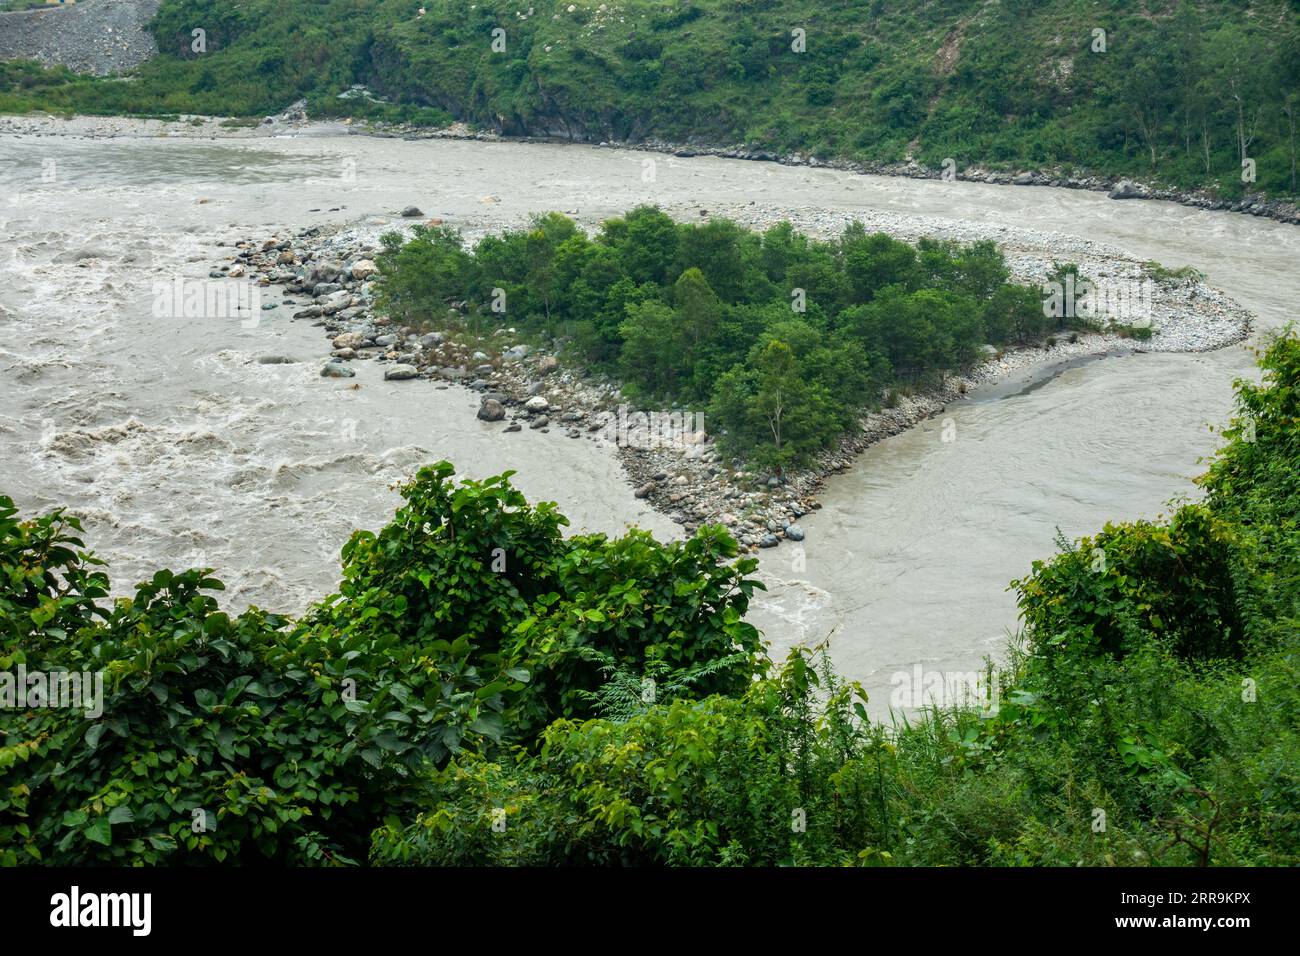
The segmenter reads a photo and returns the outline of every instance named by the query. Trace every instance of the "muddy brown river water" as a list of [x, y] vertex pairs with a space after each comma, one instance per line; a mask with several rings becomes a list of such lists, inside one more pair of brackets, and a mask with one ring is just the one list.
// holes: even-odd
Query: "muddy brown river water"
[[[336, 584], [338, 551], [352, 528], [382, 525], [397, 503], [391, 485], [422, 463], [444, 458], [475, 478], [513, 468], [527, 496], [557, 500], [576, 528], [614, 532], [634, 523], [668, 536], [678, 528], [637, 500], [609, 450], [555, 433], [504, 433], [473, 418], [477, 398], [467, 390], [381, 380], [380, 369], [359, 362], [356, 380], [321, 379], [317, 372], [326, 347], [319, 330], [277, 308], [256, 322], [156, 319], [151, 308], [154, 282], [205, 277], [230, 242], [323, 223], [390, 217], [407, 204], [473, 231], [518, 224], [530, 213], [558, 209], [589, 224], [649, 201], [684, 215], [697, 207], [897, 214], [1067, 234], [1105, 242], [1172, 267], [1192, 265], [1254, 313], [1261, 332], [1284, 325], [1300, 292], [1300, 230], [1272, 221], [1073, 191], [883, 178], [718, 159], [657, 157], [654, 180], [643, 178], [645, 154], [577, 146], [442, 140], [408, 141], [328, 134], [250, 140], [0, 136], [0, 488], [28, 511], [65, 504], [84, 517], [89, 543], [108, 561], [120, 589], [163, 565], [211, 564], [228, 584], [226, 602], [297, 611]], [[1073, 538], [1111, 521], [1156, 516], [1191, 484], [1230, 409], [1232, 380], [1254, 372], [1248, 349], [1236, 346], [1213, 353], [1139, 355], [1073, 363], [1045, 381], [998, 383], [949, 408], [950, 442], [937, 419], [873, 447], [825, 487], [822, 510], [805, 517], [806, 546], [762, 553], [762, 574], [770, 589], [752, 615], [779, 655], [795, 643], [829, 642], [837, 669], [867, 687], [875, 714], [884, 715], [898, 672], [971, 670], [1003, 652], [1017, 619], [1007, 583], [1053, 552], [1056, 529]], [[265, 355], [288, 355], [295, 364], [258, 365]]]

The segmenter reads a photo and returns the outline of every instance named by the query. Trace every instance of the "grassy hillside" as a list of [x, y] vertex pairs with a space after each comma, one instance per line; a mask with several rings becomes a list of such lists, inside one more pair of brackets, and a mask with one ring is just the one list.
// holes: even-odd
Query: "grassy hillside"
[[[1300, 104], [1300, 3], [1295, 0], [914, 0], [625, 0], [523, 3], [498, 0], [423, 0], [377, 0], [167, 0], [153, 26], [163, 53], [129, 82], [93, 82], [13, 67], [0, 68], [0, 110], [37, 106], [105, 112], [266, 114], [304, 95], [316, 112], [440, 123], [453, 117], [514, 134], [556, 135], [589, 140], [658, 138], [682, 143], [747, 144], [766, 150], [890, 163], [912, 157], [935, 167], [951, 156], [959, 166], [1064, 167], [1141, 177], [1183, 187], [1212, 186], [1229, 196], [1242, 192], [1241, 159], [1254, 159], [1258, 190], [1296, 195], [1296, 111]], [[353, 83], [365, 84], [385, 102], [336, 98]], [[206, 30], [206, 52], [192, 49], [195, 28]]]

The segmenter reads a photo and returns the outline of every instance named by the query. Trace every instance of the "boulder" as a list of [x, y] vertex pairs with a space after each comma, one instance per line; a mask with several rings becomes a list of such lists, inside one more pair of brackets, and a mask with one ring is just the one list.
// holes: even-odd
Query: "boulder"
[[377, 266], [372, 260], [366, 259], [356, 261], [352, 266], [351, 273], [353, 279], [359, 281], [363, 281], [373, 276], [377, 273]]
[[486, 398], [479, 407], [477, 414], [477, 418], [482, 421], [493, 422], [500, 421], [504, 419], [506, 412], [505, 408], [499, 401], [490, 398]]
[[526, 401], [525, 408], [528, 412], [533, 413], [545, 412], [549, 407], [549, 403], [546, 398], [536, 395]]
[[313, 285], [324, 282], [329, 282], [337, 278], [342, 270], [342, 264], [336, 260], [325, 259], [314, 263], [309, 270], [308, 277], [309, 283]]
[[549, 418], [545, 415], [539, 415], [531, 422], [530, 427], [532, 429], [539, 429], [547, 427], [549, 424]]
[[541, 358], [538, 363], [538, 369], [541, 374], [545, 375], [555, 371], [558, 367], [558, 360], [553, 356], [548, 355]]
[[390, 366], [385, 372], [384, 376], [385, 380], [401, 381], [415, 378], [418, 374], [418, 369], [412, 365], [399, 363]]
[[1109, 193], [1109, 198], [1118, 200], [1125, 199], [1135, 199], [1146, 198], [1148, 194], [1146, 190], [1138, 184], [1130, 180], [1121, 180]]
[[349, 378], [355, 376], [355, 371], [351, 368], [339, 362], [331, 361], [322, 368], [320, 373], [322, 377]]
[[362, 347], [364, 340], [362, 336], [356, 332], [347, 332], [336, 336], [332, 341], [333, 346], [337, 349], [357, 349]]
[[346, 291], [338, 291], [329, 295], [319, 306], [322, 315], [332, 315], [350, 306], [351, 304], [351, 294]]
[[794, 541], [803, 541], [805, 536], [804, 532], [798, 524], [790, 524], [783, 530], [787, 539]]
[[424, 216], [424, 213], [416, 206], [408, 206], [403, 209], [400, 214], [402, 218], [419, 218]]

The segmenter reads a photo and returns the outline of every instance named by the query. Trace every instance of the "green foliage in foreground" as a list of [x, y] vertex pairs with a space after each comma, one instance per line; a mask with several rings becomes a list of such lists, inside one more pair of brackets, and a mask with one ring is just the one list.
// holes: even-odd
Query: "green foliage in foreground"
[[[162, 52], [125, 82], [55, 73], [41, 80], [0, 69], [0, 110], [46, 109], [112, 113], [262, 116], [305, 96], [314, 115], [343, 115], [438, 124], [454, 118], [512, 134], [551, 135], [592, 141], [658, 138], [680, 143], [748, 144], [761, 150], [894, 163], [913, 156], [935, 169], [949, 156], [960, 166], [1084, 169], [1209, 189], [1231, 196], [1258, 189], [1274, 195], [1297, 195], [1297, 111], [1300, 107], [1300, 9], [1294, 0], [1173, 0], [1163, 3], [1099, 3], [1094, 0], [818, 0], [593, 0], [537, 5], [531, 17], [512, 0], [165, 0], [151, 27]], [[1242, 158], [1256, 161], [1257, 184], [1242, 184]], [[338, 95], [365, 83], [381, 100]], [[205, 53], [193, 49], [192, 29], [206, 29]], [[505, 29], [504, 48], [493, 49], [493, 30]]]
[[130, 598], [105, 603], [110, 581], [79, 541], [77, 519], [60, 512], [20, 522], [9, 499], [0, 497], [0, 672], [99, 671], [103, 676], [102, 715], [75, 708], [0, 706], [0, 863], [356, 862], [365, 858], [370, 831], [390, 814], [413, 813], [427, 796], [424, 775], [452, 758], [531, 743], [537, 731], [557, 718], [593, 716], [592, 696], [608, 667], [673, 673], [696, 693], [737, 693], [747, 685], [757, 661], [758, 633], [741, 620], [752, 592], [753, 559], [737, 561], [734, 541], [708, 528], [688, 542], [663, 545], [639, 530], [618, 539], [559, 535], [565, 520], [548, 504], [531, 508], [505, 477], [453, 485], [449, 464], [423, 469], [403, 491], [406, 503], [381, 533], [357, 532], [344, 548], [341, 590], [295, 622], [253, 609], [231, 618], [208, 593], [222, 586], [203, 571], [159, 572]]
[[387, 825], [375, 834], [373, 862], [418, 864], [611, 863], [722, 865], [754, 864], [977, 865], [1294, 865], [1300, 862], [1300, 525], [1300, 341], [1288, 337], [1270, 348], [1263, 385], [1239, 384], [1239, 416], [1204, 481], [1206, 500], [1180, 508], [1168, 523], [1114, 526], [1043, 563], [1017, 585], [1027, 635], [993, 716], [955, 706], [889, 732], [861, 721], [855, 687], [822, 677], [801, 654], [738, 697], [682, 700], [609, 719], [553, 723], [536, 750], [508, 762], [462, 759], [432, 778], [439, 799], [410, 826]]
[[[109, 580], [78, 539], [75, 520], [60, 512], [25, 522], [0, 498], [0, 668], [103, 670], [103, 717], [29, 706], [0, 708], [0, 864], [249, 862], [427, 864], [1300, 865], [1300, 339], [1282, 337], [1264, 355], [1262, 384], [1238, 383], [1239, 413], [1203, 480], [1205, 500], [1180, 507], [1168, 522], [1113, 525], [1042, 563], [1016, 585], [1026, 629], [994, 709], [952, 706], [890, 730], [866, 721], [859, 687], [835, 680], [827, 662], [803, 651], [773, 669], [743, 618], [754, 583], [721, 530], [665, 546], [645, 536], [559, 538], [562, 519], [549, 504], [530, 508], [503, 478], [453, 485], [445, 463], [418, 473], [394, 521], [378, 534], [357, 533], [345, 548], [342, 588], [296, 623], [255, 610], [229, 618], [205, 592], [220, 586], [201, 571], [161, 572], [132, 598], [106, 602]], [[194, 810], [204, 810], [208, 829], [195, 833]]]
[[963, 244], [924, 239], [914, 246], [851, 223], [835, 241], [815, 241], [784, 222], [757, 234], [727, 220], [678, 224], [657, 207], [643, 206], [604, 223], [592, 239], [559, 212], [536, 217], [529, 228], [485, 236], [470, 250], [451, 228], [416, 226], [411, 240], [395, 232], [385, 236], [379, 264], [379, 307], [404, 323], [443, 325], [451, 302], [467, 303], [471, 325], [503, 324], [541, 335], [566, 334], [579, 361], [618, 376], [631, 393], [708, 407], [711, 425], [726, 451], [772, 467], [792, 464], [833, 443], [890, 385], [931, 385], [947, 372], [972, 366], [986, 343], [1027, 345], [1062, 326], [1045, 315], [1039, 291], [1011, 283], [1003, 256], [992, 241]]

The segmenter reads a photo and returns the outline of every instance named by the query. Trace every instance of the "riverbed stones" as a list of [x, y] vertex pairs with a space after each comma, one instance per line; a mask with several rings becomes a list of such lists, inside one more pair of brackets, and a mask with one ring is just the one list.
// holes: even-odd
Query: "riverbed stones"
[[531, 422], [530, 427], [532, 429], [541, 429], [546, 427], [551, 423], [547, 415], [539, 415]]
[[418, 376], [418, 369], [414, 366], [409, 364], [400, 363], [391, 365], [385, 372], [384, 375], [385, 380], [400, 381], [413, 379]]
[[799, 542], [804, 540], [805, 534], [800, 525], [792, 523], [787, 526], [784, 530], [785, 537], [790, 540]]
[[424, 213], [415, 205], [404, 207], [400, 214], [402, 218], [420, 218], [424, 216]]
[[354, 332], [346, 332], [334, 337], [332, 341], [333, 346], [337, 349], [360, 349], [363, 345], [364, 339], [360, 333]]
[[322, 377], [343, 378], [348, 378], [355, 377], [355, 371], [351, 368], [339, 362], [332, 361], [323, 366], [320, 373]]
[[362, 259], [353, 263], [351, 270], [352, 278], [357, 281], [363, 281], [375, 275], [378, 271], [376, 264], [372, 260], [366, 259]]
[[476, 417], [480, 420], [488, 422], [496, 422], [505, 419], [506, 411], [504, 405], [499, 401], [492, 398], [485, 398], [478, 409]]
[[534, 395], [525, 402], [525, 409], [531, 413], [539, 413], [547, 411], [549, 407], [549, 402], [545, 397], [538, 395]]

